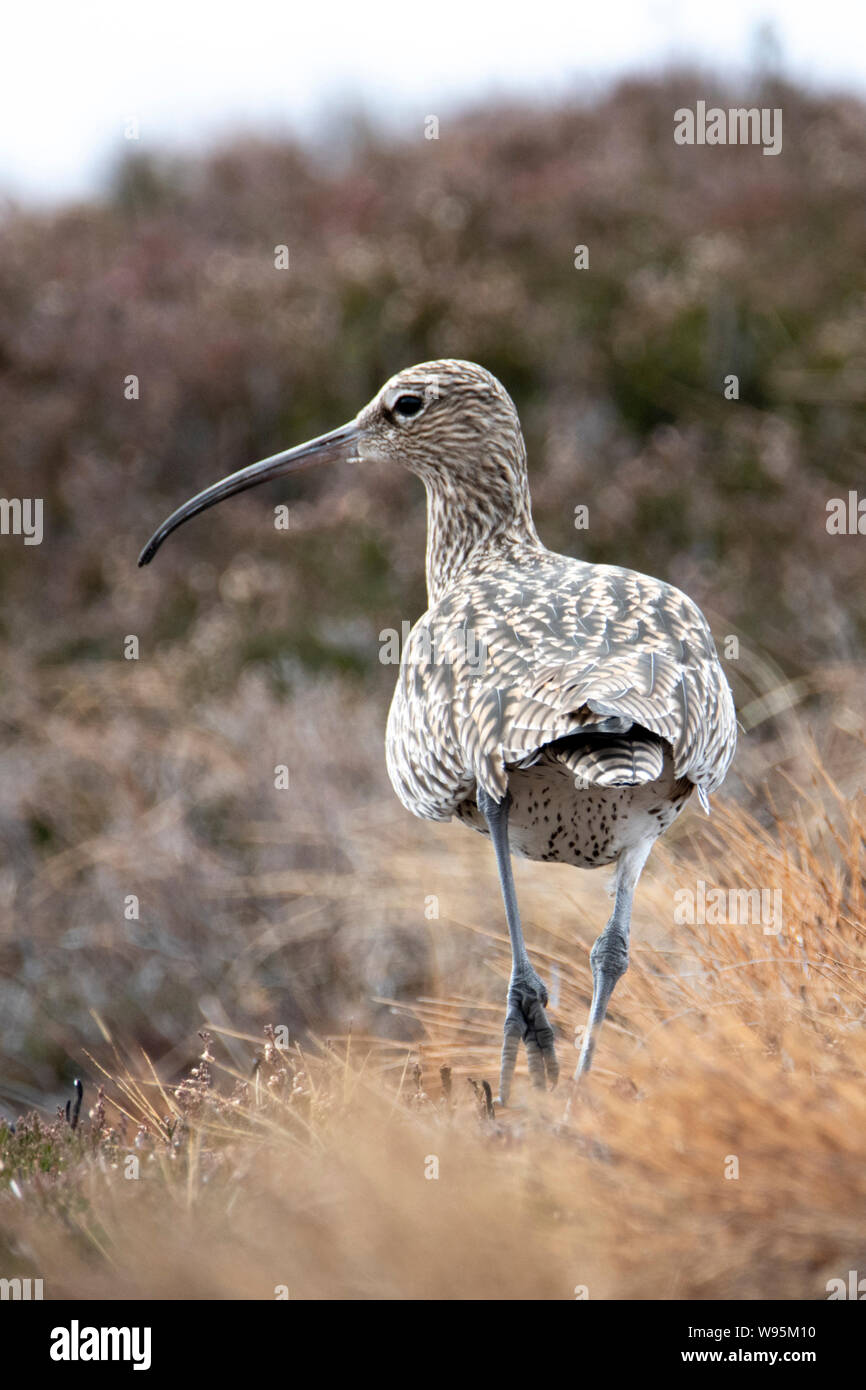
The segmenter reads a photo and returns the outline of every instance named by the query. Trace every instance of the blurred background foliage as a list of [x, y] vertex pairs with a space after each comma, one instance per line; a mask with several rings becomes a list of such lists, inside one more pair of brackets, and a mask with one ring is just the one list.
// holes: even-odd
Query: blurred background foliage
[[[91, 1011], [165, 1058], [209, 1009], [253, 1027], [263, 1019], [324, 1028], [387, 1018], [357, 1000], [429, 987], [435, 963], [418, 924], [433, 872], [420, 861], [417, 903], [326, 893], [326, 884], [367, 872], [374, 841], [418, 846], [455, 831], [414, 826], [390, 797], [381, 747], [393, 669], [379, 663], [380, 633], [424, 611], [424, 493], [416, 480], [384, 468], [311, 474], [240, 497], [183, 528], [146, 572], [134, 567], [139, 548], [167, 512], [217, 477], [349, 419], [394, 370], [448, 355], [479, 360], [507, 385], [525, 425], [537, 527], [552, 549], [654, 573], [686, 589], [706, 610], [718, 639], [737, 633], [742, 656], [727, 666], [741, 706], [781, 682], [814, 701], [864, 654], [863, 537], [827, 535], [826, 502], [864, 485], [866, 433], [866, 108], [855, 98], [815, 96], [770, 79], [749, 101], [784, 109], [784, 153], [765, 158], [759, 148], [675, 146], [672, 112], [702, 96], [725, 107], [749, 102], [702, 75], [687, 73], [623, 84], [591, 102], [551, 107], [482, 106], [442, 125], [438, 139], [386, 136], [348, 115], [327, 146], [242, 140], [193, 159], [127, 152], [100, 199], [47, 212], [7, 207], [0, 222], [0, 471], [4, 496], [45, 498], [44, 544], [0, 538], [0, 641], [3, 657], [0, 913], [0, 1015], [9, 1097], [26, 1099], [70, 1078], [77, 1049], [98, 1035]], [[269, 872], [304, 874], [272, 897], [261, 885]], [[275, 764], [290, 765], [291, 792], [273, 790]], [[289, 502], [290, 530], [275, 531], [272, 507]], [[124, 920], [123, 900], [140, 895], [141, 921]], [[123, 660], [125, 635], [139, 636], [140, 661]], [[739, 376], [740, 400], [724, 399], [727, 375]], [[275, 246], [289, 246], [289, 270], [274, 268]], [[574, 247], [587, 245], [589, 269], [574, 269]], [[574, 529], [577, 505], [589, 506], [589, 529]], [[124, 398], [127, 375], [139, 377], [140, 399]]]

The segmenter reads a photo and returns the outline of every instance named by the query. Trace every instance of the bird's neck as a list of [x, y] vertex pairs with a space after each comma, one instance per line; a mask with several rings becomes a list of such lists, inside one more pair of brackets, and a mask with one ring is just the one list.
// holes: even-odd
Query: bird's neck
[[528, 490], [513, 498], [502, 499], [479, 487], [477, 494], [468, 496], [464, 484], [458, 488], [445, 479], [427, 483], [427, 529], [426, 574], [429, 605], [438, 601], [464, 570], [477, 563], [488, 552], [519, 545], [542, 548], [532, 517]]

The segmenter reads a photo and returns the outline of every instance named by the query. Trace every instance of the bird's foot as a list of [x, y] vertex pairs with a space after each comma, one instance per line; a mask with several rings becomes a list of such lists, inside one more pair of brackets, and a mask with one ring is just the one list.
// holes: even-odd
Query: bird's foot
[[500, 1091], [496, 1101], [501, 1105], [507, 1105], [520, 1041], [525, 1042], [529, 1073], [533, 1086], [539, 1089], [554, 1088], [560, 1073], [554, 1043], [554, 1032], [545, 1012], [548, 1001], [548, 991], [538, 974], [531, 968], [513, 974], [509, 986], [501, 1066]]

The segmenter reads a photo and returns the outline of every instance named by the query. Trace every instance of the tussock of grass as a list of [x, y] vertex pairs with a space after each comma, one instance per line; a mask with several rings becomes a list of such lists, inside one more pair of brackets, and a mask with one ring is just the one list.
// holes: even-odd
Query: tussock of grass
[[[563, 1122], [567, 1089], [540, 1097], [518, 1084], [515, 1107], [490, 1116], [482, 1082], [496, 1077], [501, 1019], [497, 983], [411, 1004], [416, 1039], [410, 1044], [359, 1036], [282, 1046], [271, 1029], [262, 1042], [235, 1032], [203, 1031], [201, 1059], [180, 1084], [167, 1087], [142, 1055], [128, 1064], [107, 1044], [91, 1071], [104, 1089], [73, 1135], [64, 1121], [25, 1120], [14, 1134], [1, 1131], [4, 1268], [43, 1277], [52, 1297], [272, 1298], [280, 1285], [294, 1298], [572, 1298], [580, 1285], [594, 1298], [824, 1298], [827, 1280], [864, 1266], [862, 1145], [866, 1056], [866, 922], [862, 867], [866, 806], [817, 775], [814, 790], [796, 799], [802, 811], [766, 827], [730, 804], [663, 855], [641, 899], [631, 969], [617, 991], [591, 1080]], [[777, 936], [754, 926], [677, 925], [671, 910], [671, 885], [695, 876], [717, 883], [723, 865], [726, 886], [763, 884], [781, 889], [785, 919]], [[553, 983], [566, 1070], [570, 1032], [585, 1019], [589, 985], [586, 938], [575, 942], [573, 903], [553, 895], [535, 955]], [[509, 963], [504, 938], [484, 932], [484, 956], [504, 978]], [[544, 880], [528, 865], [531, 895]], [[130, 1158], [138, 1159], [139, 1178], [126, 1177]]]

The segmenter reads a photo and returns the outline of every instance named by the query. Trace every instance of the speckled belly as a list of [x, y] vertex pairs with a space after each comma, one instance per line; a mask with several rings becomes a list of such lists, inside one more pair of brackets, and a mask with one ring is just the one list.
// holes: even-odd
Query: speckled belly
[[[527, 769], [510, 771], [509, 843], [513, 852], [534, 860], [569, 863], [582, 868], [602, 867], [616, 860], [623, 850], [647, 838], [655, 839], [673, 823], [694, 788], [686, 779], [676, 779], [668, 761], [661, 777], [653, 782], [636, 786], [576, 788], [573, 776], [559, 763], [543, 762]], [[486, 835], [487, 826], [474, 800], [462, 802], [455, 813], [457, 819]]]

